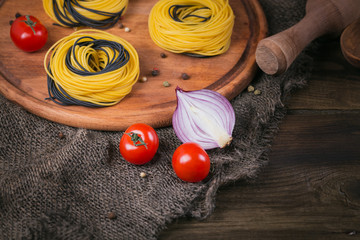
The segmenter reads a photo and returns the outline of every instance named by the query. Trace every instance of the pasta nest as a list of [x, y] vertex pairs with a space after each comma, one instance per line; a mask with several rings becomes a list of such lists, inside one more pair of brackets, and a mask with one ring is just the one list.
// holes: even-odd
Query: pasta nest
[[153, 7], [150, 13], [148, 23], [150, 36], [156, 45], [171, 52], [178, 53], [186, 53], [199, 56], [212, 56], [224, 53], [230, 48], [231, 38], [235, 17], [228, 0], [159, 0]]
[[59, 25], [66, 27], [72, 27], [87, 26], [100, 29], [109, 28], [113, 26], [120, 18], [126, 12], [128, 5], [128, 0], [57, 0], [43, 0], [43, 7], [48, 16]]
[[44, 65], [47, 75], [49, 98], [56, 103], [63, 105], [80, 105], [92, 107], [105, 106], [110, 106], [115, 104], [122, 100], [125, 96], [131, 92], [133, 86], [139, 78], [140, 67], [138, 54], [134, 47], [124, 39], [103, 31], [94, 29], [90, 30], [85, 29], [73, 33], [61, 39], [52, 46], [45, 55]]

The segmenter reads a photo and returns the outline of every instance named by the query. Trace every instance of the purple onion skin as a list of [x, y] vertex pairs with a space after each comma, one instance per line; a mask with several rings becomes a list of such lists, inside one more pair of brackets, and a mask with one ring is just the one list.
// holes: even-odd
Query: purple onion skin
[[[220, 147], [224, 147], [230, 143], [232, 138], [231, 136], [235, 125], [235, 113], [233, 107], [227, 99], [219, 93], [211, 90], [205, 89], [193, 91], [186, 91], [178, 87], [175, 90], [177, 98], [177, 106], [173, 115], [172, 119], [174, 131], [181, 142], [196, 142], [206, 150]], [[194, 113], [189, 110], [191, 105], [198, 109], [203, 113], [202, 116], [207, 116], [206, 119], [211, 119], [208, 121], [206, 120], [202, 121], [193, 114]], [[217, 124], [211, 125], [216, 127], [204, 127], [210, 125], [204, 123], [209, 121]], [[211, 134], [215, 132], [208, 129], [215, 129], [216, 134]]]

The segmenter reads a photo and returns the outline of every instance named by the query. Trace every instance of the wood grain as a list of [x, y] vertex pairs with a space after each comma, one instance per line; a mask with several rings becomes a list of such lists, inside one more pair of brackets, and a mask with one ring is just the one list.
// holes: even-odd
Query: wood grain
[[192, 219], [182, 219], [171, 225], [168, 230], [162, 233], [160, 239], [289, 239], [346, 239], [352, 231], [360, 233], [360, 170], [359, 158], [360, 138], [360, 130], [359, 113], [340, 115], [323, 115], [313, 114], [288, 116], [283, 124], [274, 144], [269, 164], [253, 184], [239, 183], [220, 189], [217, 199], [217, 208], [214, 214], [208, 219], [202, 222]]
[[313, 69], [311, 78], [308, 82], [308, 87], [304, 89], [299, 90], [296, 94], [292, 96], [289, 106], [292, 110], [318, 110], [349, 111], [360, 110], [360, 70], [350, 65], [345, 59], [339, 50], [340, 46], [338, 37], [332, 40], [328, 39], [325, 45], [324, 42], [318, 44], [322, 45], [318, 52], [318, 54]]
[[295, 93], [287, 104], [290, 108], [289, 113], [280, 126], [280, 130], [273, 143], [269, 163], [253, 183], [238, 182], [220, 189], [217, 196], [215, 212], [205, 221], [182, 218], [171, 224], [161, 234], [159, 239], [207, 239], [288, 240], [307, 239], [318, 240], [359, 239], [360, 231], [360, 111], [360, 71], [346, 62], [341, 53], [338, 39], [330, 42], [321, 42], [322, 46], [316, 54], [313, 74], [307, 87]]
[[[52, 22], [43, 10], [41, 4], [34, 4], [30, 1], [21, 0], [17, 1], [3, 1], [0, 10], [1, 21], [0, 27], [5, 30], [0, 33], [0, 46], [2, 50], [0, 54], [0, 93], [9, 99], [19, 104], [29, 111], [49, 120], [76, 127], [103, 130], [123, 130], [135, 122], [143, 122], [155, 127], [162, 127], [171, 125], [171, 118], [176, 106], [175, 86], [179, 86], [186, 90], [195, 90], [205, 88], [217, 91], [231, 99], [240, 93], [251, 81], [257, 69], [255, 61], [255, 50], [258, 42], [266, 36], [267, 28], [265, 16], [258, 1], [234, 0], [230, 1], [236, 17], [231, 47], [227, 53], [214, 57], [200, 59], [178, 54], [166, 53], [168, 58], [161, 58], [160, 54], [165, 51], [155, 45], [149, 37], [147, 26], [148, 14], [156, 1], [135, 0], [130, 2], [127, 12], [122, 23], [131, 29], [131, 33], [125, 33], [123, 29], [115, 27], [107, 31], [130, 41], [137, 50], [140, 58], [140, 75], [148, 78], [148, 82], [135, 84], [132, 92], [116, 106], [102, 108], [89, 108], [77, 106], [63, 107], [45, 99], [47, 95], [46, 75], [43, 66], [43, 59], [46, 52], [58, 39], [71, 33], [73, 29], [52, 26]], [[44, 49], [33, 54], [25, 53], [15, 48], [8, 35], [9, 22], [19, 10], [23, 14], [29, 14], [37, 16], [47, 28], [49, 32], [49, 39]], [[150, 73], [154, 67], [160, 69], [160, 76], [152, 77]], [[185, 81], [180, 78], [185, 71], [191, 78]], [[166, 88], [161, 84], [166, 80], [172, 85]]]

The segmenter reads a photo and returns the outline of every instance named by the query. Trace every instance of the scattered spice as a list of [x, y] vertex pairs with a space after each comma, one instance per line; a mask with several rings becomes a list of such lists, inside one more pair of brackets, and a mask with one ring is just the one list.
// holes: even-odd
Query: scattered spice
[[151, 73], [152, 76], [158, 76], [160, 72], [159, 73], [159, 69], [155, 68], [154, 68]]
[[21, 14], [17, 12], [15, 15], [16, 18], [23, 16]]
[[261, 93], [261, 91], [257, 89], [253, 88], [255, 87], [251, 85], [249, 85], [247, 89], [248, 92], [253, 92], [255, 96], [256, 95], [260, 95]]
[[108, 218], [112, 220], [115, 219], [116, 219], [116, 214], [113, 212], [109, 212], [107, 216]]
[[65, 137], [63, 133], [61, 132], [59, 132], [58, 136], [61, 140], [62, 139]]
[[171, 84], [167, 81], [164, 81], [163, 84], [164, 87], [169, 87], [170, 85]]
[[249, 85], [247, 89], [248, 92], [252, 92], [256, 89], [251, 85]]
[[161, 58], [166, 58], [168, 56], [164, 53], [162, 53], [160, 54]]
[[260, 95], [261, 93], [261, 91], [257, 89], [254, 91], [255, 96], [256, 95]]
[[132, 30], [128, 27], [125, 27], [124, 31], [126, 32], [130, 32]]
[[187, 80], [191, 77], [186, 73], [182, 73], [182, 78], [183, 80]]
[[140, 175], [141, 178], [144, 178], [148, 175], [144, 172], [141, 172]]
[[120, 22], [118, 25], [120, 29], [123, 29], [124, 27], [124, 25]]
[[140, 80], [140, 82], [146, 82], [148, 80], [146, 76], [143, 76]]

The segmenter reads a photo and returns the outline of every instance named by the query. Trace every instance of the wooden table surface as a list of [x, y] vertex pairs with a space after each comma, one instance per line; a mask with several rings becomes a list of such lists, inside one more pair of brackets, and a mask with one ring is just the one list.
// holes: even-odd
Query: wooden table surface
[[253, 183], [238, 182], [220, 189], [217, 194], [215, 211], [209, 218], [203, 221], [182, 218], [169, 225], [167, 229], [161, 233], [160, 239], [244, 239], [248, 240], [261, 239], [360, 239], [360, 69], [356, 69], [346, 62], [341, 53], [338, 39], [321, 43], [320, 52], [315, 56], [314, 71], [306, 87], [294, 93], [287, 103], [289, 109], [288, 114], [280, 125], [280, 130], [273, 143], [268, 165], [262, 171]]

